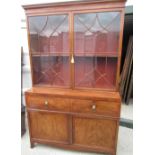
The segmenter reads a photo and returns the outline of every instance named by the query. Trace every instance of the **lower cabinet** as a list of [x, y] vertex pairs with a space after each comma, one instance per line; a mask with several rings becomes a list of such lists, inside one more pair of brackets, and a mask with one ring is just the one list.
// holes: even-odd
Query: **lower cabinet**
[[[26, 94], [26, 103], [27, 107], [28, 117], [30, 136], [31, 147], [33, 147], [35, 143], [49, 144], [55, 146], [61, 147], [62, 148], [75, 150], [95, 152], [105, 153], [113, 155], [116, 155], [117, 139], [119, 123], [120, 107], [120, 101], [111, 101], [103, 100], [99, 99], [93, 100], [86, 98], [73, 98], [68, 95], [64, 96], [66, 92], [62, 92], [56, 96], [40, 94], [34, 94], [32, 93]], [[86, 96], [88, 94], [82, 94]]]
[[41, 141], [50, 143], [63, 144], [72, 145], [79, 148], [84, 149], [91, 151], [95, 150], [97, 152], [112, 152], [115, 147], [116, 143], [117, 135], [117, 120], [115, 120], [107, 118], [88, 118], [84, 116], [77, 116], [65, 114], [59, 114], [50, 112], [30, 111], [32, 112], [28, 112], [29, 118], [30, 129], [31, 135], [31, 139], [36, 142], [41, 140]]
[[68, 132], [69, 128], [68, 116], [64, 114], [57, 114], [49, 112], [40, 112], [34, 111], [36, 112], [29, 112], [29, 116], [31, 136], [32, 139], [41, 140], [49, 141], [53, 142], [62, 143], [68, 144], [69, 140]]

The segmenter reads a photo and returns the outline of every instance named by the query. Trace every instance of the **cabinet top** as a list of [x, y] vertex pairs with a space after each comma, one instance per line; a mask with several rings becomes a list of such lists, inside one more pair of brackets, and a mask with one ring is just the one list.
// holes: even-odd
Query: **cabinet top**
[[76, 5], [91, 4], [95, 4], [106, 3], [110, 3], [121, 2], [125, 2], [128, 0], [79, 0], [77, 1], [60, 2], [46, 3], [34, 4], [22, 5], [22, 6], [25, 10], [30, 9], [35, 9], [44, 8], [53, 7], [57, 7], [61, 6], [61, 7], [65, 6]]

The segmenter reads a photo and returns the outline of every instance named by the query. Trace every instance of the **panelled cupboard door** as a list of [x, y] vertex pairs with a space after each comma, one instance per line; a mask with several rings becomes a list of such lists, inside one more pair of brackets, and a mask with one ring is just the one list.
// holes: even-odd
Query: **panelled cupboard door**
[[73, 140], [73, 144], [76, 145], [80, 145], [85, 147], [89, 147], [103, 149], [103, 148], [109, 151], [111, 151], [114, 147], [115, 149], [115, 142], [117, 125], [117, 121], [108, 119], [102, 119], [90, 118], [74, 117], [73, 120], [73, 136], [74, 134]]
[[45, 112], [29, 112], [29, 119], [30, 123], [31, 137], [33, 138], [45, 140], [49, 140], [48, 141], [61, 143], [68, 144], [69, 139], [68, 132], [69, 128], [68, 130], [68, 116], [63, 114], [56, 114]]

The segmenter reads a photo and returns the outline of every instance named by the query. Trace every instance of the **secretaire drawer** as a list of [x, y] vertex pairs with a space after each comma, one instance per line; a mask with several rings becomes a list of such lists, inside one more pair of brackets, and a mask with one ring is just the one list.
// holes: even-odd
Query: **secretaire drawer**
[[48, 96], [36, 95], [28, 95], [27, 98], [27, 107], [30, 108], [42, 109], [51, 110], [69, 111], [70, 111], [70, 103], [69, 99], [65, 98], [61, 98]]
[[72, 111], [75, 112], [84, 113], [99, 114], [107, 116], [118, 117], [119, 117], [120, 113], [120, 103], [118, 102], [110, 102], [102, 101], [98, 101], [84, 100], [76, 99], [71, 101], [72, 103]]

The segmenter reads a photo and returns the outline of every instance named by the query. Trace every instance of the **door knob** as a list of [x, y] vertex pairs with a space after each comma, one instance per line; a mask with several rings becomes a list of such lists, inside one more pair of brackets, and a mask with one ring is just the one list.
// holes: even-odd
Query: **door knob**
[[92, 110], [96, 110], [96, 105], [92, 105]]
[[73, 54], [71, 58], [71, 63], [74, 64], [74, 59]]
[[45, 105], [48, 105], [48, 101], [45, 101]]

